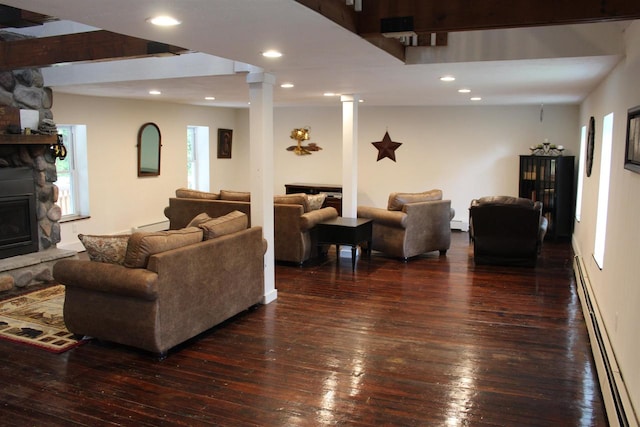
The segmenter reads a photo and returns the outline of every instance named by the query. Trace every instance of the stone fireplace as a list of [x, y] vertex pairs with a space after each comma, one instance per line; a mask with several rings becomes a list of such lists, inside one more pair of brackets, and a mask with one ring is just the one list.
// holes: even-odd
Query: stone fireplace
[[[3, 171], [1, 175], [15, 174], [16, 171], [29, 171], [34, 195], [34, 202], [32, 211], [35, 211], [35, 223], [37, 227], [36, 245], [33, 251], [44, 250], [54, 247], [60, 240], [60, 230], [59, 221], [61, 217], [61, 208], [56, 204], [58, 191], [54, 183], [57, 178], [55, 166], [55, 158], [50, 154], [48, 145], [39, 145], [0, 144], [0, 167]], [[5, 258], [1, 252], [0, 258]]]
[[[30, 191], [23, 191], [25, 187], [32, 189], [32, 199], [11, 194], [0, 195], [0, 200], [5, 202], [4, 208], [0, 205], [1, 227], [6, 228], [0, 231], [0, 292], [42, 281], [51, 280], [51, 266], [58, 258], [75, 256], [75, 252], [59, 250], [55, 247], [60, 240], [60, 226], [61, 210], [57, 203], [58, 189], [55, 183], [57, 176], [55, 163], [56, 158], [51, 149], [49, 142], [40, 143], [35, 138], [30, 140], [28, 135], [6, 135], [8, 129], [0, 129], [0, 178], [3, 176], [13, 182], [19, 175], [20, 189], [17, 193], [24, 195]], [[38, 110], [40, 123], [45, 119], [51, 119], [52, 93], [50, 89], [45, 87], [42, 74], [39, 69], [24, 69], [0, 72], [0, 106], [6, 106], [18, 109]], [[8, 40], [23, 36], [0, 31], [0, 40]], [[24, 239], [28, 234], [32, 242], [18, 245], [15, 240]], [[32, 216], [26, 219], [13, 216], [14, 211]], [[11, 251], [12, 247], [20, 246], [17, 254]], [[4, 191], [8, 186], [1, 183]]]

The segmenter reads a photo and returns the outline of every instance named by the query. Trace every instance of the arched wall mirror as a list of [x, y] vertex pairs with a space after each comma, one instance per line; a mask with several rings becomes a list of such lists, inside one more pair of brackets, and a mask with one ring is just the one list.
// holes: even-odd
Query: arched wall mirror
[[161, 136], [159, 127], [154, 123], [149, 122], [142, 125], [138, 133], [138, 177], [155, 176], [160, 175]]

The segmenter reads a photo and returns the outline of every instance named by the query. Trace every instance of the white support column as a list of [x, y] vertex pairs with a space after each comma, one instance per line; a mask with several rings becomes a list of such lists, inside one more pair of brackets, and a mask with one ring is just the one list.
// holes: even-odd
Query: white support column
[[358, 96], [352, 95], [342, 95], [341, 98], [343, 109], [343, 129], [342, 182], [342, 216], [346, 218], [357, 218], [357, 211], [358, 153], [357, 147], [358, 141]]
[[274, 214], [273, 205], [274, 169], [273, 150], [274, 142], [273, 119], [273, 86], [275, 82], [275, 76], [261, 72], [247, 74], [247, 81], [249, 85], [250, 103], [250, 178], [251, 204], [251, 224], [263, 226], [263, 236], [267, 241], [268, 247], [264, 259], [264, 270], [265, 280], [264, 287], [263, 304], [267, 304], [277, 299], [277, 291], [275, 287], [274, 248]]

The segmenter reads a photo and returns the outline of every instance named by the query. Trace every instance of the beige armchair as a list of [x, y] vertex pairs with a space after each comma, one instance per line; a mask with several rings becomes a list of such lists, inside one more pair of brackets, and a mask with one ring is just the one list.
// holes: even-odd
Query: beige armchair
[[414, 256], [433, 251], [439, 251], [443, 256], [450, 247], [451, 237], [450, 222], [456, 212], [451, 207], [451, 200], [442, 200], [442, 191], [437, 189], [419, 193], [390, 193], [387, 209], [363, 206], [358, 206], [358, 217], [373, 219], [372, 249], [393, 257], [407, 259]]

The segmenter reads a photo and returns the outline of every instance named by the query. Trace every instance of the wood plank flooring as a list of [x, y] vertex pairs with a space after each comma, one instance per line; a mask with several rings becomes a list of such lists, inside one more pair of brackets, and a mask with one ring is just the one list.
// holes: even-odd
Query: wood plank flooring
[[93, 341], [59, 356], [21, 345], [0, 341], [0, 426], [99, 425], [150, 426], [318, 426], [322, 425], [365, 426], [606, 426], [607, 422], [571, 268], [572, 255], [569, 243], [546, 243], [537, 269], [474, 266], [467, 233], [454, 232], [452, 248], [444, 258], [433, 252], [405, 263], [376, 254], [358, 261], [353, 274], [349, 257], [336, 262], [335, 253], [304, 266], [276, 265], [277, 301], [246, 312], [170, 352], [169, 357], [161, 362], [146, 353], [118, 345]]

